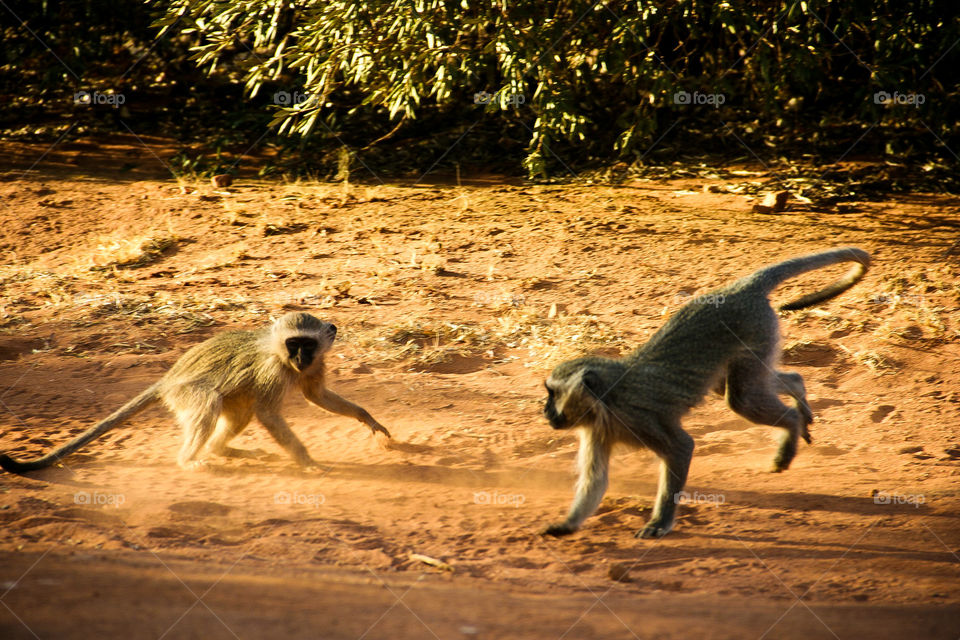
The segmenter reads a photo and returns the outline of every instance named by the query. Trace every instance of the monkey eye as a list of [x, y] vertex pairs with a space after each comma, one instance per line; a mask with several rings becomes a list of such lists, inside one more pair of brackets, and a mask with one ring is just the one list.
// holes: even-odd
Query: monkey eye
[[317, 341], [312, 338], [294, 337], [296, 338], [288, 338], [285, 342], [285, 344], [289, 357], [306, 366], [312, 362], [317, 346]]

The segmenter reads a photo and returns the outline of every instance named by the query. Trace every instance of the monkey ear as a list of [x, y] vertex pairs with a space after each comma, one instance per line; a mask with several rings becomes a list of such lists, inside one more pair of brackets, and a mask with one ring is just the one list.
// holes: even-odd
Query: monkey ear
[[599, 398], [606, 392], [606, 389], [602, 389], [601, 380], [599, 374], [594, 370], [590, 368], [585, 368], [582, 373], [581, 382], [582, 386], [588, 390], [594, 397]]

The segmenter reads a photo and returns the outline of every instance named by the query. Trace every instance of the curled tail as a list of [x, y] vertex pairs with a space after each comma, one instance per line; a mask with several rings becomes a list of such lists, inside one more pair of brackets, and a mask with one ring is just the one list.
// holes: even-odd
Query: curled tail
[[850, 262], [856, 263], [844, 276], [825, 288], [780, 306], [779, 310], [795, 310], [808, 307], [832, 298], [847, 290], [862, 279], [870, 264], [870, 255], [857, 247], [844, 247], [788, 260], [763, 269], [751, 277], [768, 293], [784, 281], [801, 274], [835, 264]]
[[78, 450], [85, 445], [159, 400], [159, 383], [155, 383], [109, 416], [76, 438], [41, 457], [25, 461], [18, 461], [6, 454], [0, 454], [0, 467], [10, 472], [19, 473], [45, 468], [55, 463], [64, 457]]

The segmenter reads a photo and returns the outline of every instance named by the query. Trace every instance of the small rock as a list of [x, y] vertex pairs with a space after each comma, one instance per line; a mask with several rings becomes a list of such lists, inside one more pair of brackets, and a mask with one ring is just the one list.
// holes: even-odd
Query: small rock
[[631, 579], [629, 575], [629, 567], [622, 563], [611, 564], [608, 570], [608, 577], [614, 581], [623, 582], [631, 582]]
[[211, 180], [212, 186], [216, 188], [226, 188], [232, 185], [233, 180], [231, 174], [220, 174], [212, 177]]
[[923, 451], [923, 446], [908, 446], [900, 449], [897, 453], [904, 454], [910, 454], [917, 453]]
[[763, 206], [769, 207], [778, 212], [785, 210], [787, 201], [791, 195], [789, 191], [781, 191], [779, 192], [767, 194], [761, 204]]

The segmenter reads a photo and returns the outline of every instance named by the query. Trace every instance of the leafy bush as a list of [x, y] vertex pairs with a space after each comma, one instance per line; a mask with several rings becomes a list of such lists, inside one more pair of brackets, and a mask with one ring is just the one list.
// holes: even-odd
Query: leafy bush
[[[248, 96], [271, 92], [276, 111], [273, 122], [282, 133], [338, 137], [353, 124], [374, 119], [410, 127], [414, 119], [429, 116], [467, 124], [492, 116], [513, 129], [519, 123], [527, 132], [525, 167], [533, 175], [560, 161], [556, 149], [576, 160], [615, 155], [628, 161], [644, 158], [646, 148], [662, 137], [690, 134], [721, 147], [742, 142], [753, 149], [801, 135], [812, 144], [850, 144], [870, 125], [909, 130], [906, 146], [927, 129], [943, 139], [956, 132], [960, 24], [937, 0], [856, 2], [841, 0], [763, 2], [691, 0], [547, 3], [535, 0], [488, 3], [435, 0], [391, 1], [171, 0], [157, 25], [163, 31], [178, 30], [195, 37], [194, 60], [211, 73], [224, 66], [241, 74]], [[910, 151], [904, 144], [887, 139], [888, 151]], [[883, 91], [901, 103], [885, 104], [874, 98]]]

